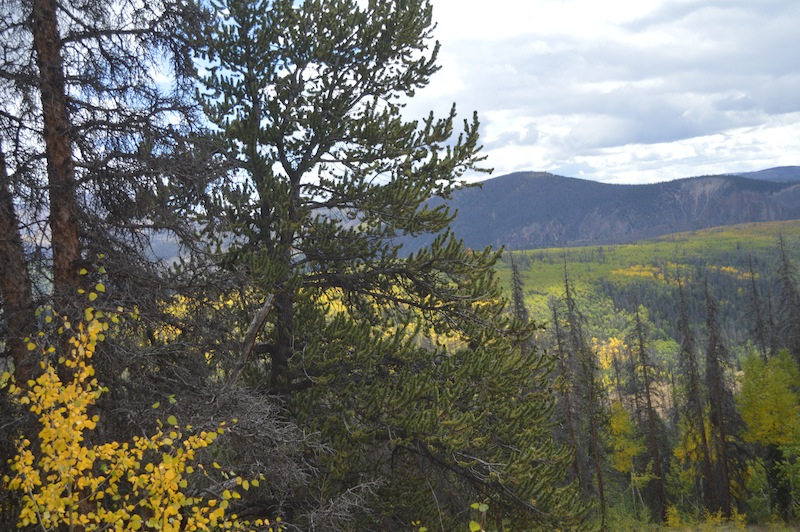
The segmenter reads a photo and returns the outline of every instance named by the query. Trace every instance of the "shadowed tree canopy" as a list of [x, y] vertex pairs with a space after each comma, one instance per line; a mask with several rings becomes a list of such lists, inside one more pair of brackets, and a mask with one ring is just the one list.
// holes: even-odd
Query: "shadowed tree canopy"
[[117, 288], [114, 294], [128, 305], [138, 304], [146, 312], [160, 283], [149, 244], [153, 232], [169, 230], [182, 237], [190, 234], [177, 209], [193, 202], [196, 178], [208, 170], [197, 128], [197, 106], [193, 101], [189, 75], [194, 71], [185, 28], [200, 24], [201, 11], [190, 3], [157, 0], [152, 2], [71, 2], [2, 0], [0, 28], [0, 149], [2, 153], [0, 193], [0, 254], [8, 258], [0, 263], [4, 316], [9, 336], [8, 348], [23, 383], [36, 365], [20, 347], [19, 339], [32, 332], [34, 307], [49, 302], [64, 312], [91, 279], [80, 272], [95, 265], [100, 254], [108, 273], [103, 279]]

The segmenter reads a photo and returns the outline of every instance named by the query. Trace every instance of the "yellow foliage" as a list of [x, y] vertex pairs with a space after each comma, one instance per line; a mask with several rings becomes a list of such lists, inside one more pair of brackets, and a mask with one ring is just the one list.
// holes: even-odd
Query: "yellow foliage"
[[624, 269], [618, 269], [612, 270], [611, 274], [632, 277], [639, 277], [656, 279], [659, 272], [658, 268], [653, 266], [636, 264], [633, 264]]
[[787, 351], [782, 351], [765, 362], [754, 355], [744, 361], [744, 373], [738, 395], [739, 410], [747, 428], [743, 435], [746, 441], [767, 445], [786, 446], [797, 445], [800, 440], [800, 395], [795, 388], [800, 380], [800, 368]]
[[666, 510], [666, 523], [665, 523], [668, 528], [676, 528], [680, 527], [682, 523], [680, 513], [678, 509], [675, 505], [669, 505]]
[[593, 346], [598, 356], [598, 360], [602, 369], [606, 370], [611, 367], [615, 358], [618, 360], [624, 360], [627, 352], [627, 347], [623, 339], [616, 337], [611, 337], [603, 341], [593, 338]]
[[[186, 476], [192, 472], [197, 450], [210, 446], [219, 432], [183, 433], [172, 416], [168, 420], [170, 426], [148, 437], [135, 437], [132, 441], [91, 444], [86, 441], [87, 432], [94, 430], [100, 420], [88, 412], [103, 391], [94, 375], [91, 358], [108, 325], [102, 313], [89, 308], [85, 313], [86, 322], [74, 327], [71, 356], [59, 360], [70, 376], [69, 382], [63, 382], [53, 365], [43, 361], [41, 375], [24, 390], [14, 384], [10, 375], [4, 374], [0, 382], [8, 382], [8, 391], [17, 402], [28, 406], [38, 418], [41, 427], [36, 444], [24, 438], [17, 442], [17, 454], [9, 460], [12, 473], [2, 479], [3, 489], [20, 492], [22, 505], [18, 523], [19, 528], [35, 525], [38, 530], [54, 530], [64, 526], [86, 530], [130, 530], [153, 529], [164, 531], [225, 529], [243, 530], [270, 525], [262, 520], [247, 522], [227, 514], [229, 498], [239, 498], [239, 492], [226, 490], [221, 501], [188, 495]], [[238, 485], [246, 491], [251, 484], [237, 477]]]
[[646, 449], [640, 438], [636, 434], [636, 430], [629, 414], [618, 400], [611, 404], [611, 415], [609, 421], [609, 429], [612, 447], [611, 460], [612, 467], [616, 470], [622, 473], [631, 473], [633, 476], [633, 460], [638, 456], [642, 454]]

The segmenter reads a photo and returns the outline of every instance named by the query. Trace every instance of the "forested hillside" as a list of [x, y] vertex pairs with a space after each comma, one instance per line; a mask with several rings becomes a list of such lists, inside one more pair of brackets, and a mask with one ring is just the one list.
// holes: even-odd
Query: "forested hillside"
[[[622, 185], [602, 183], [538, 172], [521, 172], [485, 180], [480, 186], [457, 191], [446, 204], [459, 211], [452, 227], [471, 248], [478, 249], [488, 245], [510, 249], [522, 249], [627, 243], [671, 233], [748, 222], [800, 219], [800, 169], [795, 166], [741, 176], [725, 175], [696, 177], [645, 185]], [[411, 249], [430, 240], [420, 238], [405, 242]], [[433, 205], [444, 201], [434, 200]]]
[[547, 352], [556, 359], [561, 377], [559, 412], [562, 439], [578, 450], [572, 470], [586, 497], [596, 500], [595, 512], [613, 528], [637, 526], [631, 521], [664, 520], [671, 524], [700, 522], [718, 513], [734, 520], [757, 522], [796, 517], [800, 495], [797, 486], [800, 415], [800, 305], [797, 270], [800, 259], [800, 221], [740, 225], [671, 235], [637, 244], [508, 252], [503, 257], [503, 276], [514, 303], [511, 311], [542, 326], [530, 345]]

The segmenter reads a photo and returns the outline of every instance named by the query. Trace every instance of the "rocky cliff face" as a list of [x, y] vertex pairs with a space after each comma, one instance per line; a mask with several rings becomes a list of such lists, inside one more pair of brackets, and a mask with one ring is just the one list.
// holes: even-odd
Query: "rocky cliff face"
[[[748, 222], [800, 219], [800, 180], [781, 182], [737, 176], [706, 176], [648, 185], [611, 185], [542, 173], [517, 173], [488, 180], [479, 188], [470, 188], [457, 192], [449, 203], [459, 213], [453, 225], [454, 232], [473, 248], [504, 246], [508, 249], [524, 249], [580, 245], [596, 245], [629, 242], [675, 232]], [[425, 241], [406, 242], [410, 250], [416, 248]]]

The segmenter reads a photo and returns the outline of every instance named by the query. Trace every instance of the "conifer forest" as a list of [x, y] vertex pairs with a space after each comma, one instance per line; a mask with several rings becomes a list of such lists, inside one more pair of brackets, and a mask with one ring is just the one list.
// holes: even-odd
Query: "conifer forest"
[[[449, 227], [456, 213], [430, 198], [450, 199], [468, 173], [485, 172], [477, 112], [408, 117], [404, 106], [440, 69], [429, 0], [150, 0], [0, 0], [0, 459], [0, 530], [625, 530], [705, 527], [790, 526], [800, 519], [800, 298], [797, 281], [799, 224], [791, 222], [724, 228], [629, 246], [513, 251], [469, 248]], [[434, 234], [429, 244], [409, 255], [401, 240]]]

